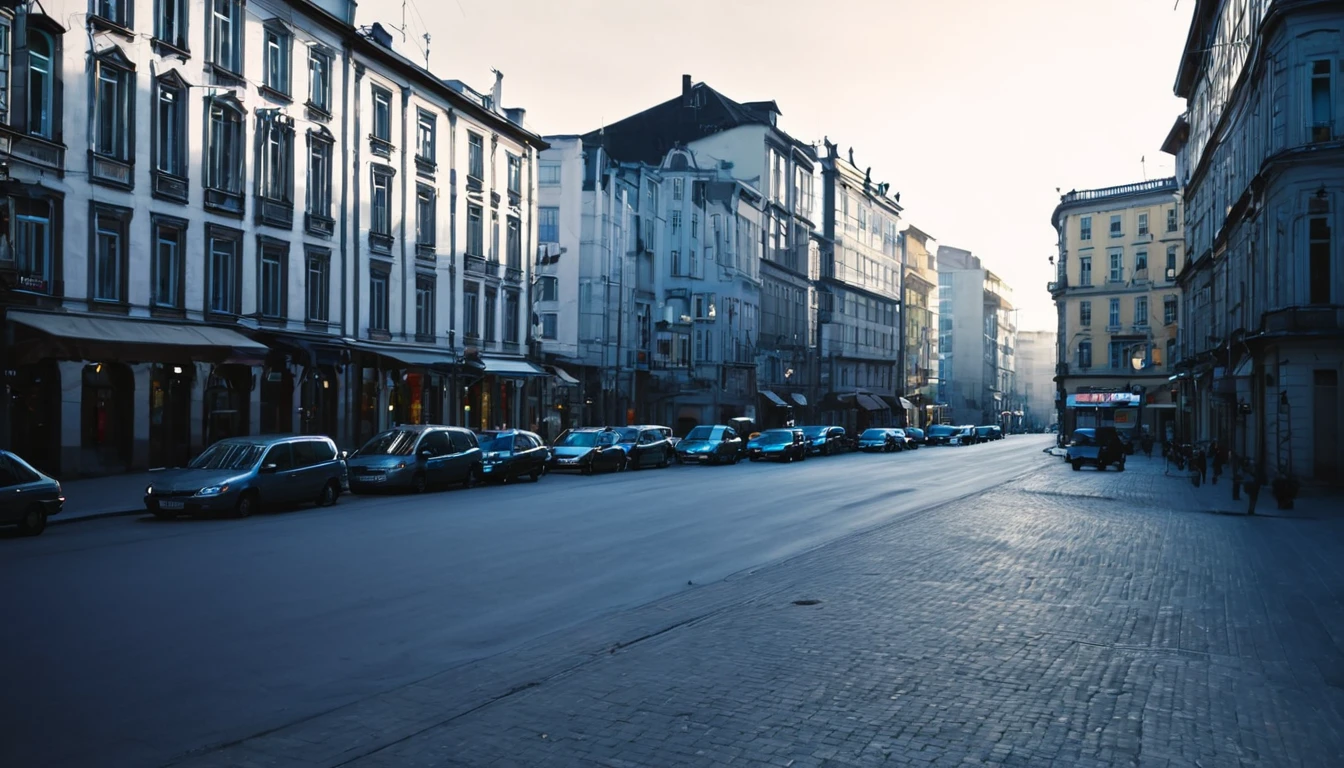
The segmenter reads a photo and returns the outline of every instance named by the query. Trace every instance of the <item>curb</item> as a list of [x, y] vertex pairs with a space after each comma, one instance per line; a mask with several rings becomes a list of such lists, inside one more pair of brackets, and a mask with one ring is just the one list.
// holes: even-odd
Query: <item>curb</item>
[[47, 522], [47, 526], [73, 524], [93, 520], [113, 517], [128, 516], [142, 514], [148, 514], [147, 510], [142, 508], [128, 511], [108, 511], [63, 518], [58, 515], [48, 517]]

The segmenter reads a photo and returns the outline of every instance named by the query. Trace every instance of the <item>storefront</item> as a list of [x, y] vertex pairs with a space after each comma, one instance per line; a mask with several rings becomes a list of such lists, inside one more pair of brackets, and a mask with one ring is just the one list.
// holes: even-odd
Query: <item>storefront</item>
[[549, 376], [548, 372], [523, 358], [484, 355], [481, 360], [484, 366], [483, 375], [466, 389], [464, 403], [464, 424], [472, 429], [488, 429], [541, 427], [540, 397], [536, 394]]
[[1143, 395], [1133, 392], [1097, 390], [1066, 395], [1066, 413], [1067, 431], [1084, 428], [1113, 427], [1121, 431], [1136, 432], [1141, 419]]
[[868, 428], [894, 426], [891, 407], [879, 397], [868, 391], [834, 391], [827, 394], [822, 400], [820, 406], [823, 423], [844, 427], [850, 435], [858, 435]]
[[423, 346], [409, 346], [351, 341], [350, 347], [358, 398], [355, 408], [356, 421], [355, 444], [361, 445], [378, 432], [401, 424], [436, 424], [451, 423], [449, 406], [451, 381], [459, 363], [458, 357], [448, 349]]

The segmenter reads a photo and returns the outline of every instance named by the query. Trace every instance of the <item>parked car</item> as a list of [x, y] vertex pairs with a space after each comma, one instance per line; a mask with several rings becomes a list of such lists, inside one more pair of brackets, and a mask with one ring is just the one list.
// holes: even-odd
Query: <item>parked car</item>
[[747, 456], [751, 461], [772, 460], [787, 462], [806, 459], [808, 444], [803, 430], [791, 428], [766, 429], [747, 443]]
[[0, 451], [0, 525], [16, 525], [21, 535], [38, 536], [45, 530], [47, 518], [62, 511], [65, 499], [59, 482], [37, 470], [17, 455], [6, 451]]
[[860, 434], [858, 441], [858, 450], [866, 452], [890, 452], [898, 450], [896, 437], [888, 428], [869, 428]]
[[674, 458], [675, 451], [668, 437], [669, 430], [664, 433], [664, 428], [648, 426], [631, 426], [614, 429], [619, 435], [618, 446], [627, 453], [627, 467], [634, 470], [651, 467], [666, 467]]
[[930, 426], [926, 434], [926, 444], [931, 445], [947, 445], [954, 444], [954, 439], [958, 436], [960, 429], [954, 426], [943, 424], [939, 424]]
[[552, 462], [549, 468], [554, 471], [578, 471], [584, 474], [592, 474], [598, 471], [623, 471], [626, 467], [627, 454], [619, 445], [619, 434], [613, 430], [601, 428], [575, 428], [561, 434], [552, 448]]
[[1125, 429], [1126, 430], [1116, 429], [1116, 434], [1122, 445], [1126, 455], [1133, 455], [1135, 452], [1135, 442], [1131, 430]]
[[434, 425], [402, 425], [377, 434], [348, 457], [350, 490], [356, 493], [397, 489], [421, 493], [429, 488], [454, 483], [469, 487], [482, 478], [483, 460], [476, 436], [465, 428]]
[[924, 445], [928, 444], [926, 433], [922, 428], [908, 427], [904, 429], [908, 437], [913, 438], [917, 445]]
[[1108, 427], [1099, 428], [1082, 428], [1074, 430], [1066, 451], [1066, 460], [1076, 472], [1086, 465], [1094, 466], [1100, 471], [1104, 471], [1107, 466], [1113, 465], [1123, 472], [1125, 468], [1125, 457], [1124, 446], [1114, 428]]
[[144, 496], [145, 507], [158, 518], [171, 518], [184, 514], [231, 512], [240, 517], [246, 517], [269, 506], [313, 502], [320, 506], [332, 506], [340, 495], [346, 464], [330, 438], [319, 436], [259, 436], [230, 438], [215, 442], [183, 468], [154, 470]]
[[674, 448], [677, 443], [681, 439], [674, 435], [672, 428], [658, 425], [642, 425], [638, 428], [643, 429], [654, 430], [668, 440], [670, 446]]
[[845, 451], [847, 445], [845, 428], [837, 426], [806, 426], [801, 428], [805, 436], [809, 455], [822, 455], [827, 456]]
[[919, 447], [919, 443], [914, 437], [910, 435], [907, 429], [903, 428], [892, 428], [891, 431], [897, 437], [898, 450], [914, 450]]
[[550, 453], [542, 438], [534, 433], [521, 430], [490, 430], [477, 433], [480, 450], [482, 455], [481, 478], [486, 482], [503, 483], [526, 476], [536, 483], [545, 472]]
[[983, 425], [974, 427], [976, 442], [987, 442], [995, 439], [994, 432], [999, 428], [989, 425]]
[[732, 427], [724, 425], [701, 425], [692, 429], [676, 446], [676, 457], [679, 462], [689, 464], [701, 463], [716, 464], [725, 463], [734, 464], [738, 462], [743, 452], [743, 442], [737, 431]]
[[980, 442], [975, 426], [971, 425], [963, 425], [955, 428], [956, 432], [950, 441], [951, 445], [973, 445]]

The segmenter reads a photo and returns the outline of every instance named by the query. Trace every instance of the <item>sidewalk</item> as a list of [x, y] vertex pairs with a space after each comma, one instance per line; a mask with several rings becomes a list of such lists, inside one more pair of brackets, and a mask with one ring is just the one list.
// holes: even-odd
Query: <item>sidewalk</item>
[[135, 472], [125, 474], [60, 482], [66, 499], [62, 513], [49, 518], [49, 524], [54, 525], [104, 517], [144, 513], [143, 497], [145, 489], [152, 479], [151, 472]]

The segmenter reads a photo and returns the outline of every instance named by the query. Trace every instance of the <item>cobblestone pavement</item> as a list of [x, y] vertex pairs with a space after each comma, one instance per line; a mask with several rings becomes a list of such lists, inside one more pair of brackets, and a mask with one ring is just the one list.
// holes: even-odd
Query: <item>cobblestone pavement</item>
[[625, 766], [721, 765], [772, 766], [981, 765], [1022, 766], [1344, 766], [1344, 515], [1329, 510], [1292, 517], [1251, 517], [1195, 511], [1170, 478], [1139, 460], [1125, 473], [1074, 472], [1057, 460], [999, 490], [931, 510], [737, 577], [685, 593], [238, 745], [182, 763], [193, 767], [339, 765], [355, 768], [578, 765]]

